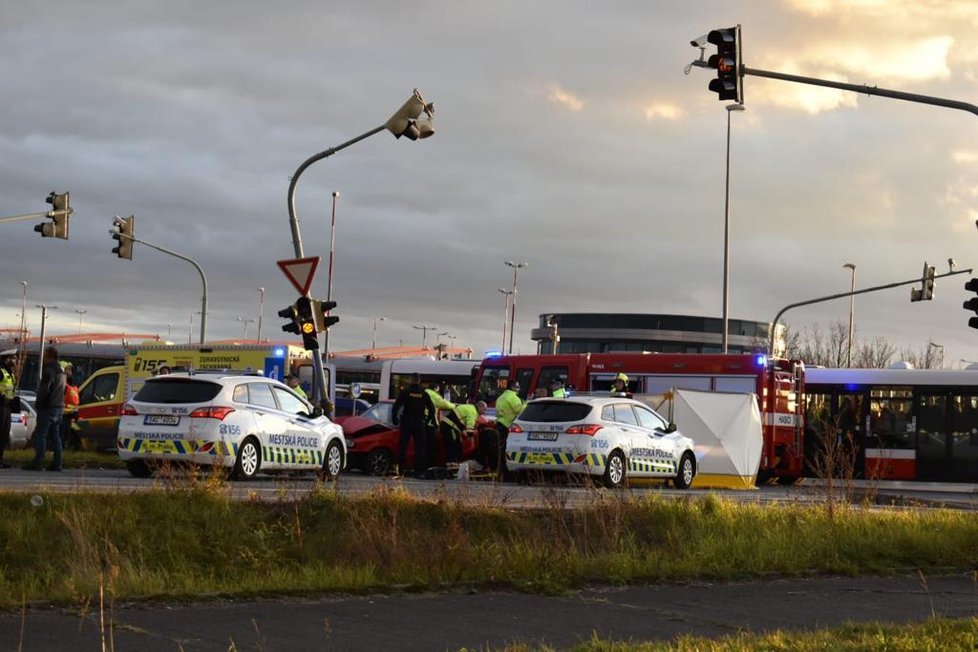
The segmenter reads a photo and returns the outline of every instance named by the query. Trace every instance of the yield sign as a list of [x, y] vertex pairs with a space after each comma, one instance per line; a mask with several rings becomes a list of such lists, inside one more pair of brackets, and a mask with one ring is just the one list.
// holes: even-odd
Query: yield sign
[[277, 261], [277, 264], [283, 272], [287, 278], [298, 291], [301, 296], [307, 296], [309, 290], [311, 286], [313, 278], [320, 261], [320, 257], [309, 257]]

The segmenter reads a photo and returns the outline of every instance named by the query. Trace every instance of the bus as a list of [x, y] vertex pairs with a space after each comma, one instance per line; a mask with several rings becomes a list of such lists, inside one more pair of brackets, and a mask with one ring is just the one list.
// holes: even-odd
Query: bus
[[395, 400], [401, 389], [410, 384], [411, 374], [419, 374], [423, 386], [438, 380], [443, 385], [442, 392], [449, 401], [455, 403], [464, 402], [470, 393], [470, 387], [481, 362], [477, 360], [433, 360], [427, 357], [386, 360], [382, 365], [380, 381], [380, 400]]
[[854, 450], [854, 476], [873, 479], [945, 481], [950, 482], [978, 482], [978, 370], [858, 369], [835, 369], [809, 368], [806, 372], [806, 453], [810, 467], [817, 452], [813, 443], [828, 433], [852, 443]]
[[[123, 364], [128, 347], [121, 344], [89, 343], [59, 343], [44, 346], [52, 346], [59, 351], [59, 360], [72, 363], [72, 384], [79, 386], [96, 371], [105, 367]], [[29, 346], [20, 376], [20, 390], [36, 391], [39, 378], [40, 360], [40, 345], [33, 341]], [[0, 350], [17, 347], [16, 343], [8, 345], [0, 344]]]
[[764, 482], [772, 478], [786, 484], [797, 481], [804, 473], [804, 436], [802, 399], [805, 369], [801, 360], [769, 359], [765, 354], [675, 354], [622, 352], [606, 353], [501, 356], [486, 358], [478, 368], [469, 401], [485, 400], [491, 407], [499, 393], [498, 382], [503, 379], [519, 381], [521, 398], [532, 397], [538, 388], [547, 389], [554, 380], [560, 380], [570, 392], [609, 392], [614, 377], [621, 371], [629, 376], [628, 392], [634, 395], [662, 395], [676, 389], [757, 394], [762, 419], [764, 443], [758, 482]]

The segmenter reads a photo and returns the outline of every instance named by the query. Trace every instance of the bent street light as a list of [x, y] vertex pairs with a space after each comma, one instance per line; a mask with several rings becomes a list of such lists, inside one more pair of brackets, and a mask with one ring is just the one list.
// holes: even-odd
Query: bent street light
[[[298, 181], [304, 171], [314, 163], [330, 156], [345, 148], [384, 130], [391, 132], [397, 138], [404, 136], [411, 140], [430, 137], [434, 132], [432, 121], [434, 110], [433, 103], [426, 103], [418, 90], [414, 89], [413, 93], [403, 105], [383, 124], [360, 135], [346, 142], [318, 153], [304, 161], [292, 176], [288, 190], [287, 203], [295, 257], [300, 258], [304, 257], [300, 229], [295, 208], [295, 195]], [[328, 389], [321, 355], [314, 355], [313, 360], [317, 387], [320, 399], [328, 399]], [[324, 350], [328, 349], [328, 331], [324, 336], [327, 340]], [[426, 117], [421, 119], [423, 113]]]

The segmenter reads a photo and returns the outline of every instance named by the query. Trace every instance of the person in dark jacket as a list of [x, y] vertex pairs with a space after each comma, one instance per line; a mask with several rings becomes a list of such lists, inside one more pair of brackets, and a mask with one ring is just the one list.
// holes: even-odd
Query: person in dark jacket
[[66, 386], [66, 377], [58, 359], [59, 355], [56, 348], [48, 347], [44, 353], [41, 379], [36, 396], [37, 423], [34, 434], [35, 454], [34, 460], [23, 468], [30, 470], [39, 470], [43, 468], [47, 439], [51, 438], [54, 457], [51, 465], [46, 468], [50, 471], [62, 471], [62, 444], [60, 434]]
[[413, 439], [415, 448], [414, 463], [414, 472], [423, 472], [427, 469], [428, 457], [425, 432], [426, 422], [436, 411], [429, 395], [421, 385], [419, 375], [414, 373], [411, 377], [411, 384], [401, 391], [392, 409], [392, 420], [395, 426], [400, 426], [399, 455], [398, 460], [400, 472], [404, 472], [406, 465], [405, 457], [408, 441]]

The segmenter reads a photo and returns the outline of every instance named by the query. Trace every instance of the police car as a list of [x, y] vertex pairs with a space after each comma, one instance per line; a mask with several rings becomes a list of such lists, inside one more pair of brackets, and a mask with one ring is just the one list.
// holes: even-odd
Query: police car
[[295, 470], [315, 471], [327, 478], [336, 478], [345, 466], [346, 448], [342, 430], [284, 384], [261, 376], [214, 373], [177, 373], [148, 379], [123, 410], [117, 437], [117, 452], [133, 476], [148, 477], [163, 461], [227, 467], [238, 479], [250, 479], [260, 472]]
[[622, 487], [629, 477], [670, 479], [677, 488], [686, 489], [691, 485], [697, 469], [692, 440], [676, 431], [676, 427], [643, 403], [629, 398], [613, 397], [578, 397], [559, 399], [539, 399], [530, 402], [510, 427], [506, 447], [506, 461], [508, 470], [520, 473], [530, 471], [557, 471], [601, 477], [606, 487]]

